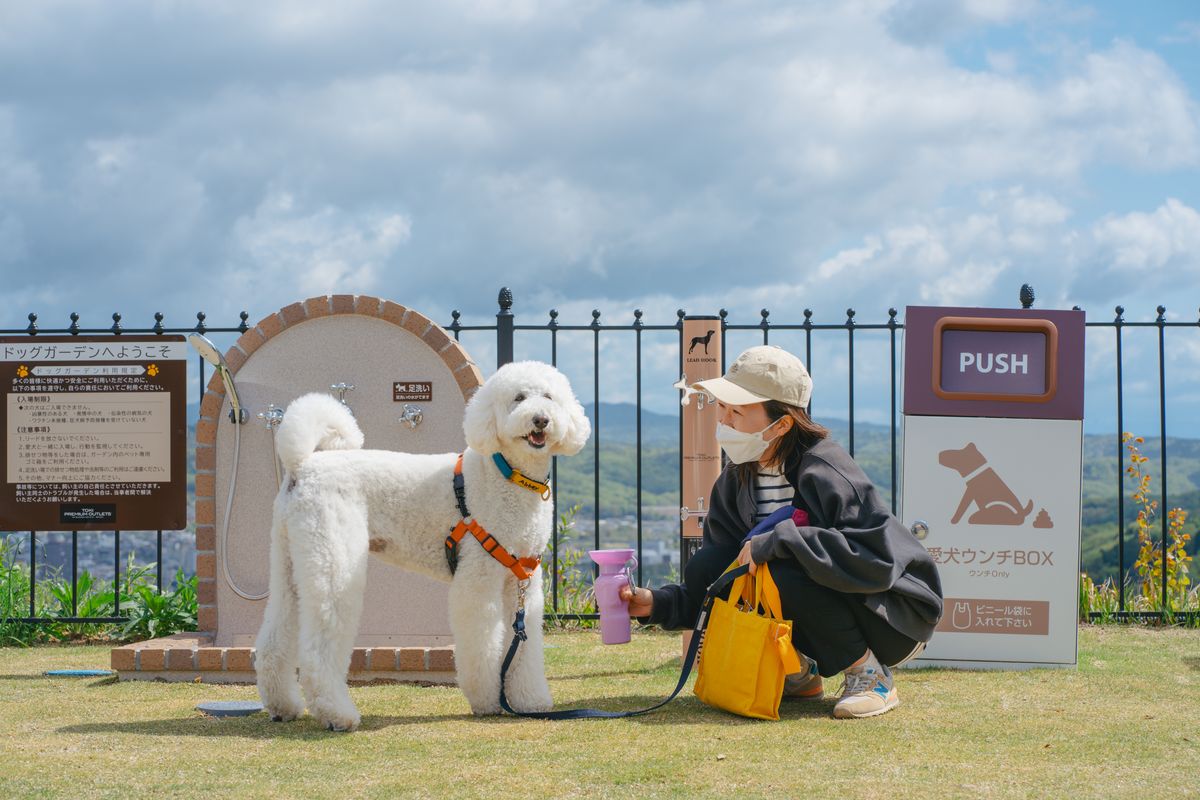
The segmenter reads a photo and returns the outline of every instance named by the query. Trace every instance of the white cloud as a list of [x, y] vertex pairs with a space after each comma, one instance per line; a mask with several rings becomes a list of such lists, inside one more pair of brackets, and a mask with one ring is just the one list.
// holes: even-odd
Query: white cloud
[[0, 213], [0, 266], [15, 265], [26, 259], [27, 247], [24, 231], [20, 221], [8, 215]]
[[1161, 36], [1160, 41], [1169, 44], [1184, 44], [1200, 42], [1200, 21], [1192, 20], [1177, 22], [1173, 33]]
[[1184, 165], [1195, 165], [1200, 159], [1200, 112], [1185, 86], [1158, 55], [1141, 49], [1128, 42], [1118, 41], [1110, 49], [1087, 54], [1079, 71], [1065, 77], [1045, 99], [1045, 111], [1055, 126], [1063, 128], [1069, 145], [1081, 147], [1088, 158], [1101, 158], [1149, 169], [1162, 169]]
[[821, 280], [827, 280], [836, 276], [845, 270], [850, 269], [866, 264], [879, 253], [882, 248], [882, 244], [878, 236], [868, 236], [863, 247], [844, 250], [819, 265], [817, 269], [817, 277]]
[[986, 59], [989, 66], [993, 71], [1001, 74], [1011, 74], [1017, 71], [1019, 61], [1016, 53], [1009, 51], [999, 51], [989, 50], [986, 54]]
[[958, 36], [968, 31], [985, 25], [1008, 24], [1029, 16], [1037, 11], [1036, 0], [898, 0], [884, 13], [890, 30], [900, 39], [917, 44], [930, 44]]
[[1106, 256], [1106, 261], [1132, 279], [1144, 276], [1146, 270], [1162, 270], [1174, 264], [1194, 275], [1200, 272], [1200, 213], [1174, 198], [1169, 199], [1152, 213], [1136, 212], [1120, 216], [1110, 216], [1097, 223], [1092, 233], [1097, 249]]
[[[395, 7], [365, 0], [323, 10], [284, 3], [158, 4], [152, 16], [115, 6], [46, 2], [14, 10], [0, 39], [0, 74], [19, 75], [0, 110], [0, 189], [13, 273], [58, 285], [50, 305], [119, 304], [112, 273], [150, 284], [170, 315], [191, 314], [221, 268], [253, 292], [223, 301], [257, 311], [284, 306], [303, 290], [372, 291], [428, 306], [441, 319], [454, 307], [491, 313], [496, 286], [506, 284], [539, 309], [564, 299], [672, 318], [677, 306], [727, 306], [751, 315], [762, 307], [885, 307], [927, 296], [1010, 303], [1019, 283], [1037, 270], [1046, 300], [1112, 302], [1118, 279], [1072, 283], [1096, 258], [1100, 240], [1071, 211], [1097, 190], [1090, 173], [1105, 166], [1167, 176], [1200, 163], [1200, 122], [1189, 86], [1154, 52], [1125, 41], [1097, 47], [1029, 2], [641, 4], [527, 2], [517, 7], [481, 1]], [[1037, 23], [1072, 45], [1047, 61], [1015, 43], [987, 67], [960, 67], [937, 36]], [[906, 14], [908, 22], [949, 20], [918, 48], [896, 32]], [[281, 207], [281, 186], [295, 195], [292, 209]]]
[[263, 200], [252, 215], [237, 220], [233, 232], [234, 250], [226, 276], [229, 282], [249, 294], [265, 291], [281, 284], [305, 297], [320, 294], [377, 292], [383, 268], [411, 238], [411, 222], [402, 214], [374, 214], [365, 218], [350, 217], [339, 209], [327, 206], [311, 211], [297, 210], [294, 195], [284, 191], [274, 191]]
[[17, 110], [10, 106], [0, 104], [0, 200], [4, 201], [10, 208], [40, 194], [43, 187], [42, 176], [35, 161], [30, 158], [20, 140], [20, 122]]

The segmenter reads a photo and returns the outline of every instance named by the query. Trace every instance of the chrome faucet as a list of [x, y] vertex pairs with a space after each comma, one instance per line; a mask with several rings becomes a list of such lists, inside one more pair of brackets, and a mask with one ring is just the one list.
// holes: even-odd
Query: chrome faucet
[[399, 421], [411, 429], [415, 429], [423, 420], [423, 413], [421, 407], [406, 403], [403, 407], [403, 412], [399, 419]]
[[338, 401], [348, 408], [353, 415], [353, 410], [346, 401], [345, 396], [347, 391], [355, 390], [355, 385], [342, 382], [330, 385], [330, 391], [337, 394]]

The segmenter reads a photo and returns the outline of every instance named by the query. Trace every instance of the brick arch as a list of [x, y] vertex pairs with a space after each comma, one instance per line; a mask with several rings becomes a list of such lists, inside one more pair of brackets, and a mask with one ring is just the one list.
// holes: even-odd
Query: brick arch
[[[257, 349], [288, 328], [309, 320], [327, 316], [349, 314], [378, 318], [403, 328], [418, 337], [437, 353], [455, 378], [465, 401], [484, 383], [482, 373], [454, 338], [423, 314], [394, 302], [367, 295], [330, 295], [315, 297], [289, 305], [265, 317], [244, 333], [224, 355], [230, 371], [235, 375]], [[200, 405], [200, 416], [196, 430], [195, 478], [196, 568], [199, 631], [215, 632], [217, 627], [216, 584], [215, 483], [216, 438], [225, 391], [223, 380], [214, 372]]]

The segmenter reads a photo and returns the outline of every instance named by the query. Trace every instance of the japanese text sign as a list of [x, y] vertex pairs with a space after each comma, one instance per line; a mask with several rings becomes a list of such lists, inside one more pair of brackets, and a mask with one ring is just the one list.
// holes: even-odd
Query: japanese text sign
[[187, 348], [182, 336], [97, 336], [0, 338], [0, 426], [4, 433], [6, 454], [0, 465], [0, 530], [58, 530], [107, 529], [130, 530], [180, 529], [186, 527], [186, 426], [184, 415]]

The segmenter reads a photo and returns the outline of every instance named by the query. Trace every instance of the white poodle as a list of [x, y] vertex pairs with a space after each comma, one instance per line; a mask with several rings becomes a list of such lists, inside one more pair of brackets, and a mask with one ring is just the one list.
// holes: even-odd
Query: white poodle
[[[517, 578], [468, 533], [459, 544], [456, 573], [450, 574], [444, 538], [462, 518], [455, 500], [453, 476], [457, 453], [429, 455], [360, 449], [364, 438], [348, 409], [328, 395], [308, 394], [291, 403], [276, 434], [278, 454], [287, 474], [274, 503], [269, 600], [256, 644], [257, 685], [264, 707], [276, 721], [296, 719], [307, 707], [318, 720], [332, 730], [355, 730], [361, 718], [347, 691], [346, 679], [361, 610], [369, 552], [395, 565], [450, 582], [449, 609], [458, 682], [475, 714], [499, 714], [500, 669], [509, 643], [518, 594]], [[553, 455], [574, 455], [584, 446], [592, 429], [565, 376], [548, 364], [529, 361], [504, 365], [469, 399], [463, 424], [467, 446], [463, 460], [466, 506], [476, 521], [514, 557], [539, 556], [548, 544], [553, 524], [551, 504], [541, 494], [507, 479], [492, 455], [499, 452], [513, 469], [536, 481], [545, 481]], [[525, 600], [528, 640], [522, 644], [506, 678], [506, 694], [514, 709], [547, 711], [553, 704], [544, 672], [542, 629], [542, 571], [539, 566], [530, 579]]]

